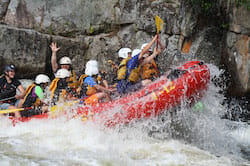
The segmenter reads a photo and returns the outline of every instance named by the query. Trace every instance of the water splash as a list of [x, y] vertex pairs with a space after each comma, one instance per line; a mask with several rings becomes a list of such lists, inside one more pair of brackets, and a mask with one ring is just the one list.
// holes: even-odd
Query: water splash
[[[235, 123], [233, 129], [231, 122], [220, 117], [227, 111], [227, 107], [223, 105], [224, 95], [220, 93], [221, 87], [211, 84], [208, 90], [202, 100], [202, 107], [195, 109], [192, 107], [187, 107], [187, 103], [183, 102], [181, 106], [177, 108], [177, 113], [174, 109], [161, 116], [151, 119], [138, 121], [128, 125], [118, 127], [114, 129], [104, 128], [90, 121], [82, 122], [80, 118], [70, 119], [63, 117], [55, 119], [33, 120], [27, 123], [21, 123], [13, 127], [11, 122], [6, 117], [1, 117], [0, 140], [0, 165], [100, 165], [104, 166], [117, 165], [125, 166], [134, 165], [185, 165], [189, 166], [194, 165], [207, 165], [230, 166], [249, 165], [249, 162], [242, 157], [242, 146], [249, 147], [249, 126]], [[210, 66], [211, 73], [215, 76], [219, 76], [222, 72], [214, 66]]]

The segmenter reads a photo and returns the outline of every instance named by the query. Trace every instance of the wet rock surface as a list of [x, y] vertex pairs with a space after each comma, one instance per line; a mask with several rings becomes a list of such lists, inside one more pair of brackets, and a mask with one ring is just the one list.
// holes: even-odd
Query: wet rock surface
[[13, 63], [17, 66], [18, 70], [17, 75], [21, 78], [30, 78], [41, 72], [47, 73], [51, 73], [50, 57], [51, 53], [49, 45], [52, 41], [57, 42], [59, 47], [61, 48], [58, 52], [58, 59], [66, 55], [72, 58], [74, 69], [80, 74], [84, 68], [86, 61], [90, 59], [97, 59], [101, 70], [105, 70], [109, 73], [108, 78], [113, 79], [111, 66], [106, 62], [110, 59], [116, 62], [118, 61], [118, 51], [121, 47], [140, 48], [141, 44], [150, 41], [156, 32], [154, 16], [159, 15], [164, 21], [164, 27], [160, 35], [161, 41], [166, 47], [165, 52], [157, 57], [160, 71], [163, 73], [173, 66], [188, 60], [198, 59], [225, 68], [231, 75], [232, 82], [228, 91], [229, 95], [243, 96], [249, 94], [250, 90], [250, 53], [249, 49], [250, 45], [250, 23], [248, 18], [250, 14], [249, 10], [245, 5], [240, 6], [224, 0], [214, 1], [205, 5], [200, 1], [180, 0], [176, 1], [154, 0], [147, 1], [135, 0], [109, 0], [101, 2], [97, 0], [90, 1], [84, 0], [62, 0], [59, 2], [56, 0], [4, 0], [0, 2], [0, 17], [2, 25], [0, 27], [0, 64], [2, 69], [4, 64]]

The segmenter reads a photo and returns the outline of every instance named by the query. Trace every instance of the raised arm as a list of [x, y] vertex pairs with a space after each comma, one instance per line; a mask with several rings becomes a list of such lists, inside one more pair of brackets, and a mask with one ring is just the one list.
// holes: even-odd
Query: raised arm
[[161, 51], [165, 50], [166, 47], [159, 41], [161, 40], [158, 40], [158, 42], [160, 46]]
[[109, 89], [100, 85], [96, 84], [94, 87], [97, 89], [102, 91], [105, 92], [109, 93], [115, 91], [113, 89]]
[[50, 46], [51, 48], [52, 53], [51, 60], [52, 69], [54, 73], [57, 71], [58, 67], [56, 54], [57, 52], [60, 48], [58, 48], [55, 42], [52, 42]]
[[155, 35], [153, 39], [152, 39], [150, 43], [147, 43], [149, 44], [145, 46], [141, 52], [138, 58], [140, 60], [147, 51], [151, 48], [153, 44], [157, 39], [157, 35]]
[[155, 47], [154, 50], [153, 54], [152, 54], [143, 60], [142, 64], [140, 65], [143, 65], [151, 62], [161, 51]]

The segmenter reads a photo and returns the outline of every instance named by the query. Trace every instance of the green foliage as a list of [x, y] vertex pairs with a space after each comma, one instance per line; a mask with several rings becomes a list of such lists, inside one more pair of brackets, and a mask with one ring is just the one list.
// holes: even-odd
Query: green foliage
[[250, 0], [235, 0], [236, 6], [239, 7], [244, 6], [248, 9], [246, 10], [250, 10]]
[[89, 34], [93, 34], [94, 33], [94, 29], [93, 26], [90, 25], [89, 30]]

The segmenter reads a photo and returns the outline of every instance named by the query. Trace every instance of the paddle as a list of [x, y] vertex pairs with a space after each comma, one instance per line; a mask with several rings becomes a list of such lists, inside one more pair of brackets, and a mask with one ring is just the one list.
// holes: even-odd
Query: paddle
[[6, 99], [1, 99], [0, 102], [12, 99], [16, 98], [15, 97], [14, 95], [13, 97], [5, 98]]
[[[160, 30], [164, 29], [163, 28], [163, 25], [164, 23], [162, 19], [158, 16], [156, 14], [155, 18], [155, 22], [157, 30], [157, 37], [159, 40], [159, 34]], [[157, 46], [156, 46], [158, 49], [158, 39], [157, 42]]]
[[15, 113], [13, 112], [23, 111], [28, 109], [32, 109], [32, 107], [27, 107], [25, 108], [20, 108], [10, 109], [0, 110], [0, 114]]

